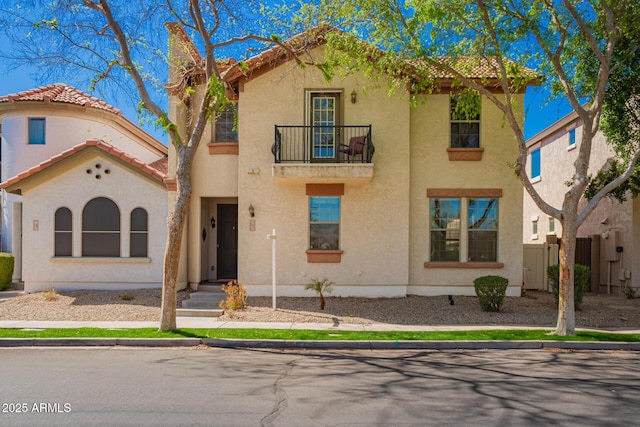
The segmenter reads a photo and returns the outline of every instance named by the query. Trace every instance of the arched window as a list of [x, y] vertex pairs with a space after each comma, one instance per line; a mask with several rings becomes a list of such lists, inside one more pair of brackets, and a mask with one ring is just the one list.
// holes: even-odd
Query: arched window
[[87, 257], [120, 257], [120, 212], [118, 207], [112, 200], [102, 197], [98, 197], [93, 199], [86, 204], [83, 210], [82, 217], [82, 256]]
[[65, 256], [72, 256], [72, 215], [71, 210], [65, 207], [62, 207], [56, 210], [54, 218], [54, 256], [62, 257]]
[[136, 208], [131, 213], [130, 249], [130, 257], [148, 257], [148, 216], [146, 210], [142, 208]]

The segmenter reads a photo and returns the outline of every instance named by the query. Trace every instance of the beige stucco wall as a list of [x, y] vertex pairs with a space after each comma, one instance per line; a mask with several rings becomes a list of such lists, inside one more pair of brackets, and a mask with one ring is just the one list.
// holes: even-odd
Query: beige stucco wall
[[[619, 269], [625, 269], [631, 271], [634, 264], [633, 241], [633, 209], [634, 203], [631, 199], [623, 203], [609, 198], [604, 198], [580, 227], [578, 231], [578, 237], [594, 237], [600, 240], [600, 261], [597, 269], [592, 268], [596, 275], [599, 270], [600, 292], [607, 292], [607, 287], [612, 286], [613, 291], [617, 293], [621, 283]], [[574, 170], [574, 163], [577, 158], [583, 129], [581, 123], [576, 122], [576, 145], [569, 147], [569, 130], [574, 124], [538, 139], [532, 138], [528, 143], [530, 152], [540, 147], [541, 169], [540, 179], [534, 181], [534, 186], [544, 200], [561, 209], [564, 195], [568, 189], [564, 183], [570, 179]], [[523, 206], [523, 243], [543, 243], [549, 234], [561, 237], [562, 227], [559, 221], [555, 219], [555, 234], [549, 231], [549, 217], [537, 207], [525, 190]], [[616, 156], [603, 134], [599, 131], [593, 139], [591, 159], [588, 171], [590, 176], [594, 176], [598, 170], [606, 166], [608, 159]], [[532, 234], [532, 223], [534, 218], [538, 219], [538, 236]], [[623, 246], [623, 254], [616, 254], [615, 246]], [[587, 204], [586, 200], [581, 200], [580, 210]], [[529, 177], [531, 169], [529, 153], [528, 166]], [[631, 281], [622, 281], [622, 284], [631, 284]]]
[[[337, 77], [327, 84], [317, 70], [309, 67], [305, 73], [295, 64], [286, 64], [266, 74], [247, 82], [240, 96], [239, 218], [239, 247], [242, 254], [239, 260], [239, 279], [247, 284], [252, 295], [271, 295], [271, 242], [265, 238], [275, 228], [277, 233], [277, 271], [278, 295], [311, 295], [302, 288], [313, 278], [328, 278], [336, 283], [335, 295], [394, 296], [405, 295], [408, 281], [409, 189], [409, 96], [403, 91], [389, 98], [384, 89], [370, 89], [364, 92], [365, 81], [355, 76], [342, 79]], [[373, 158], [374, 176], [370, 182], [344, 179], [344, 195], [341, 200], [340, 249], [344, 251], [340, 263], [308, 263], [306, 251], [309, 247], [309, 199], [306, 193], [306, 182], [335, 182], [335, 180], [274, 179], [271, 175], [273, 159], [270, 149], [274, 141], [274, 125], [305, 125], [305, 93], [306, 89], [321, 90], [338, 90], [342, 92], [343, 125], [372, 125], [372, 140], [376, 150]], [[248, 208], [251, 203], [255, 208], [255, 231], [250, 230]], [[354, 105], [349, 101], [350, 93], [356, 90], [357, 101]], [[259, 169], [259, 174], [246, 172], [252, 169]]]
[[[73, 107], [69, 108], [59, 104], [53, 108], [46, 108], [36, 105], [31, 108], [18, 110], [11, 114], [21, 114], [2, 117], [2, 133], [6, 143], [3, 147], [3, 158], [2, 181], [10, 178], [27, 169], [68, 149], [89, 139], [101, 139], [117, 148], [146, 163], [151, 163], [160, 157], [157, 152], [152, 151], [132, 139], [131, 135], [126, 134], [104, 118], [104, 113], [95, 113], [90, 110], [79, 110]], [[42, 145], [28, 145], [28, 121], [29, 117], [44, 117], [46, 121], [46, 143]]]
[[[457, 294], [474, 295], [473, 279], [486, 275], [499, 275], [509, 279], [508, 295], [519, 295], [522, 276], [522, 247], [520, 240], [522, 225], [521, 213], [522, 205], [522, 188], [509, 165], [515, 161], [518, 153], [517, 144], [510, 127], [506, 123], [501, 112], [486, 99], [482, 99], [480, 147], [484, 149], [482, 161], [450, 161], [447, 152], [450, 142], [449, 109], [449, 94], [432, 95], [412, 111], [411, 128], [411, 198], [410, 273], [411, 293], [424, 295]], [[498, 262], [503, 263], [504, 268], [425, 268], [424, 263], [429, 260], [429, 202], [426, 189], [502, 189], [503, 194], [499, 201]], [[521, 106], [524, 99], [520, 94], [517, 99]]]
[[[122, 289], [160, 287], [162, 282], [162, 264], [166, 234], [167, 199], [163, 185], [98, 151], [90, 149], [77, 156], [38, 174], [23, 184], [23, 246], [28, 249], [23, 252], [23, 280], [27, 291], [31, 292], [50, 287], [58, 289]], [[96, 197], [107, 197], [114, 201], [120, 209], [121, 221], [121, 258], [81, 258], [82, 211], [87, 202]], [[139, 206], [147, 210], [149, 231], [148, 258], [129, 258], [129, 236], [131, 211]], [[73, 225], [73, 257], [54, 257], [54, 213], [60, 207], [67, 207], [72, 211]], [[99, 180], [85, 171], [94, 168], [99, 163], [102, 170], [110, 169], [110, 173]]]
[[[107, 112], [78, 106], [58, 103], [38, 102], [19, 102], [11, 104], [3, 104], [0, 109], [0, 120], [2, 124], [2, 171], [0, 180], [5, 181], [34, 166], [57, 155], [62, 152], [89, 139], [101, 139], [128, 154], [146, 163], [152, 163], [167, 154], [144, 140], [152, 138], [123, 118]], [[21, 279], [21, 267], [22, 261], [18, 254], [19, 250], [19, 236], [14, 235], [12, 225], [14, 217], [13, 207], [21, 201], [21, 196], [6, 193], [3, 189], [2, 194], [2, 250], [16, 253], [16, 263], [19, 267], [14, 270], [14, 279]], [[28, 145], [28, 121], [30, 117], [46, 118], [45, 145]]]
[[[407, 92], [400, 90], [390, 97], [383, 81], [380, 88], [369, 87], [369, 82], [363, 76], [335, 77], [329, 84], [313, 66], [304, 70], [291, 62], [264, 73], [257, 73], [242, 85], [239, 97], [239, 155], [209, 155], [207, 145], [211, 137], [206, 135], [198, 149], [192, 179], [194, 189], [186, 234], [187, 247], [182, 259], [188, 266], [180, 275], [180, 283], [196, 284], [213, 276], [203, 265], [203, 260], [214, 263], [215, 245], [203, 243], [202, 234], [217, 203], [238, 200], [238, 279], [246, 284], [250, 296], [271, 295], [271, 242], [266, 236], [276, 229], [278, 295], [311, 296], [302, 286], [314, 278], [327, 278], [336, 282], [334, 295], [385, 296], [460, 294], [473, 294], [473, 279], [481, 275], [498, 274], [510, 279], [509, 295], [519, 295], [522, 276], [522, 187], [508, 166], [517, 157], [517, 146], [510, 130], [499, 111], [488, 102], [483, 102], [481, 133], [484, 156], [481, 162], [450, 162], [447, 157], [450, 135], [448, 95], [432, 95], [426, 104], [412, 107]], [[376, 150], [373, 159], [373, 178], [368, 180], [366, 171], [353, 172], [353, 177], [304, 177], [308, 170], [295, 177], [272, 176], [274, 161], [271, 149], [274, 139], [274, 125], [305, 125], [306, 95], [307, 90], [333, 90], [342, 92], [342, 118], [345, 125], [372, 125], [372, 139]], [[490, 188], [504, 191], [499, 203], [499, 261], [504, 268], [424, 268], [429, 255], [428, 203], [426, 188]], [[309, 198], [306, 194], [306, 183], [344, 183], [344, 194], [341, 199], [340, 248], [343, 252], [340, 263], [308, 263], [306, 251], [309, 246]], [[171, 117], [180, 117], [183, 108], [173, 97], [170, 104]], [[170, 177], [175, 174], [175, 150], [170, 149]], [[350, 103], [350, 93], [356, 90], [357, 103]], [[255, 219], [249, 216], [248, 205], [255, 207]], [[323, 54], [320, 47], [313, 54]]]

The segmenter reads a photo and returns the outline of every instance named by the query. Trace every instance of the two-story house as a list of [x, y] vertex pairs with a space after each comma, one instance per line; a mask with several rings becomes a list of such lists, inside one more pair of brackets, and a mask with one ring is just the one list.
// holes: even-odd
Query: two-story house
[[[327, 278], [335, 282], [335, 296], [384, 296], [473, 294], [473, 279], [485, 275], [500, 275], [509, 279], [508, 295], [519, 295], [522, 276], [522, 186], [508, 165], [518, 157], [517, 143], [500, 110], [483, 98], [478, 116], [462, 118], [455, 114], [455, 91], [445, 77], [440, 92], [422, 96], [414, 106], [408, 89], [400, 89], [389, 97], [384, 80], [377, 85], [361, 73], [333, 77], [329, 83], [316, 67], [302, 68], [277, 47], [245, 62], [246, 67], [228, 72], [226, 80], [234, 99], [234, 108], [211, 124], [195, 158], [192, 171], [193, 195], [185, 234], [180, 285], [195, 287], [201, 282], [236, 278], [245, 284], [250, 295], [271, 295], [272, 243], [267, 238], [275, 228], [277, 295], [306, 296], [302, 285], [314, 278]], [[173, 43], [172, 60], [183, 65], [199, 58], [196, 49], [180, 26], [169, 25]], [[322, 33], [311, 31], [297, 35], [299, 44], [314, 45], [308, 55], [321, 60], [326, 45]], [[188, 108], [177, 93], [170, 93], [170, 116], [185, 128]], [[175, 180], [176, 153], [170, 146], [168, 181]], [[472, 70], [478, 79], [495, 77], [489, 66]], [[514, 97], [522, 105], [523, 92]], [[178, 79], [175, 66], [170, 78]]]
[[[633, 266], [640, 265], [640, 253], [634, 250], [634, 242], [640, 242], [640, 201], [629, 196], [626, 202], [621, 203], [612, 198], [604, 198], [577, 231], [580, 247], [576, 262], [591, 266], [592, 275], [591, 292], [618, 293], [629, 287], [640, 289], [640, 278], [633, 274]], [[527, 140], [528, 154], [528, 172], [533, 184], [542, 197], [552, 205], [560, 207], [567, 188], [564, 183], [570, 179], [574, 169], [573, 165], [578, 155], [583, 125], [576, 113], [572, 112]], [[562, 227], [558, 220], [548, 216], [541, 211], [525, 190], [523, 214], [523, 243], [528, 244], [556, 241], [562, 234]], [[593, 177], [599, 170], [608, 168], [608, 160], [616, 155], [602, 132], [598, 132], [593, 141], [589, 173]], [[539, 287], [540, 283], [531, 283], [531, 287]], [[587, 203], [583, 199], [581, 207]]]
[[166, 234], [167, 192], [163, 181], [167, 167], [167, 147], [125, 118], [120, 111], [103, 101], [65, 84], [55, 84], [0, 97], [0, 121], [2, 128], [2, 250], [15, 254], [14, 279], [23, 280], [26, 292], [52, 287], [58, 289], [81, 288], [127, 288], [161, 286], [163, 253]]

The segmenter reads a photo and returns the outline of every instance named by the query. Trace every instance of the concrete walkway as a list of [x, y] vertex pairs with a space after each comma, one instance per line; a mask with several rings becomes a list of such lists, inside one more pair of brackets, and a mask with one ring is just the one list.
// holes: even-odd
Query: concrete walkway
[[[190, 338], [186, 337], [168, 339], [120, 338], [0, 338], [0, 347], [51, 346], [116, 346], [175, 347], [205, 345], [213, 347], [254, 348], [286, 348], [345, 349], [532, 349], [555, 348], [589, 350], [629, 350], [640, 351], [640, 343], [548, 341], [383, 341], [366, 340], [362, 341], [330, 340], [322, 341], [263, 340]], [[236, 322], [220, 321], [214, 318], [177, 317], [177, 328], [192, 328], [215, 329], [250, 328], [299, 330], [305, 329], [334, 331], [336, 335], [344, 331], [369, 331], [373, 332], [394, 331], [444, 331], [526, 329], [552, 330], [553, 326], [545, 327], [513, 326], [449, 326], [402, 325], [392, 324], [350, 324], [270, 322]], [[158, 322], [136, 321], [17, 321], [0, 321], [0, 328], [10, 328], [32, 330], [55, 328], [102, 328], [109, 329], [154, 328], [158, 327]], [[622, 329], [579, 329], [592, 331], [640, 334], [640, 330]]]

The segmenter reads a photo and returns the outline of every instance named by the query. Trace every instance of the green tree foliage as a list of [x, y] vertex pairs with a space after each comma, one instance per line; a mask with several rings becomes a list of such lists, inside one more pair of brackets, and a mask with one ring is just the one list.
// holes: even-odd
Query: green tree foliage
[[[328, 36], [329, 59], [335, 69], [363, 72], [373, 78], [385, 75], [391, 92], [398, 88], [410, 88], [416, 102], [429, 99], [422, 95], [465, 87], [471, 89], [496, 106], [504, 114], [505, 124], [511, 128], [519, 148], [518, 158], [514, 160], [515, 172], [534, 201], [543, 212], [559, 220], [563, 230], [560, 258], [560, 277], [557, 334], [575, 334], [575, 316], [573, 279], [577, 230], [600, 200], [630, 177], [640, 152], [637, 146], [627, 146], [630, 156], [621, 163], [620, 174], [597, 190], [585, 207], [580, 204], [590, 181], [588, 173], [590, 156], [601, 119], [605, 95], [618, 70], [632, 66], [631, 55], [616, 53], [623, 51], [624, 40], [640, 41], [640, 16], [637, 0], [584, 1], [578, 0], [524, 0], [515, 2], [504, 0], [467, 0], [451, 2], [432, 0], [319, 0], [299, 6], [298, 23], [329, 22], [345, 30]], [[583, 131], [572, 176], [560, 205], [553, 205], [539, 194], [527, 175], [527, 149], [522, 126], [523, 111], [516, 97], [535, 80], [549, 92], [566, 98], [583, 123]], [[532, 74], [530, 69], [534, 69], [540, 74]]]

